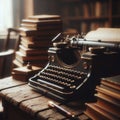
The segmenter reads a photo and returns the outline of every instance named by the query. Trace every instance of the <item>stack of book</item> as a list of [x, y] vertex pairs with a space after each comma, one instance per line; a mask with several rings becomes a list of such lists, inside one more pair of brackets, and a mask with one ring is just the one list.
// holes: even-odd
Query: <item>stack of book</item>
[[14, 64], [20, 67], [27, 64], [29, 61], [31, 64], [32, 65], [36, 65], [42, 67], [48, 62], [48, 56], [47, 51], [49, 47], [50, 47], [52, 43], [51, 41], [55, 36], [61, 32], [62, 32], [62, 27], [63, 29], [61, 17], [58, 15], [33, 15], [35, 16], [30, 16], [26, 19], [24, 19], [22, 20], [20, 28], [19, 27], [21, 37], [21, 41], [19, 46], [19, 50], [16, 52], [16, 56], [14, 62]]
[[102, 79], [101, 82], [100, 86], [97, 86], [96, 88], [97, 94], [94, 95], [97, 97], [97, 101], [94, 103], [86, 103], [87, 108], [86, 109], [85, 114], [91, 118], [91, 119], [96, 120], [120, 120], [120, 75], [112, 77]]
[[15, 68], [12, 70], [12, 78], [16, 80], [24, 81], [28, 82], [28, 79], [38, 73], [42, 68], [35, 66], [31, 66], [29, 62], [26, 66]]

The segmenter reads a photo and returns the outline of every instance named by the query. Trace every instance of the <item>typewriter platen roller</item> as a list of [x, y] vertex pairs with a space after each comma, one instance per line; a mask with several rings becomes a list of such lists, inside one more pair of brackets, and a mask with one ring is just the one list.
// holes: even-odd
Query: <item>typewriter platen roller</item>
[[[75, 47], [74, 45], [75, 41], [73, 41], [73, 44], [70, 40], [69, 42], [61, 41], [62, 42], [55, 43], [53, 47], [50, 47], [48, 51], [49, 57], [49, 61], [45, 68], [42, 70], [37, 74], [31, 78], [29, 80], [29, 85], [35, 89], [41, 92], [46, 92], [47, 95], [50, 96], [63, 100], [66, 100], [72, 98], [79, 97], [82, 99], [86, 99], [92, 96], [95, 91], [95, 86], [100, 83], [99, 82], [99, 78], [104, 77], [105, 77], [116, 74], [120, 74], [119, 67], [120, 69], [119, 59], [120, 61], [120, 53], [117, 51], [111, 52], [106, 52], [105, 49], [97, 50], [97, 52], [95, 53], [89, 51], [81, 53], [81, 51], [79, 47]], [[71, 47], [72, 43], [74, 47]]]

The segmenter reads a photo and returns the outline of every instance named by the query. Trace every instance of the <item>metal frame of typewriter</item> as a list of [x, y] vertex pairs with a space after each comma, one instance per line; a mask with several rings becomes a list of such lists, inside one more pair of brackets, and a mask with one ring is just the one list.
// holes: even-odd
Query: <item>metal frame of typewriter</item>
[[[56, 43], [58, 44], [53, 47], [50, 47], [48, 51], [49, 55], [49, 61], [45, 68], [44, 68], [37, 74], [31, 78], [29, 80], [29, 85], [35, 89], [46, 94], [47, 95], [51, 97], [60, 99], [61, 100], [68, 100], [81, 97], [79, 98], [86, 100], [92, 99], [94, 94], [96, 85], [100, 84], [100, 78], [105, 77], [112, 76], [118, 74], [120, 74], [120, 62], [119, 64], [120, 59], [120, 55], [119, 44], [115, 45], [112, 43], [105, 43], [93, 42], [90, 44], [89, 42], [82, 40], [84, 39], [73, 39], [68, 42], [68, 41], [64, 43], [64, 41]], [[93, 50], [81, 53], [81, 49], [80, 51], [81, 45], [83, 48], [84, 42], [85, 42], [85, 46], [92, 46]], [[112, 47], [112, 52], [111, 49], [111, 45]], [[87, 42], [89, 45], [86, 44]], [[105, 47], [100, 47], [103, 46]], [[109, 50], [107, 49], [110, 48]]]
[[[43, 70], [41, 71], [36, 75], [31, 78], [30, 77], [29, 83], [31, 84], [28, 84], [32, 87], [41, 91], [47, 92], [48, 95], [51, 95], [56, 97], [60, 99], [64, 99], [64, 98], [66, 99], [71, 97], [76, 90], [83, 86], [83, 85], [88, 79], [90, 75], [90, 68], [86, 68], [84, 69], [82, 65], [83, 64], [80, 60], [80, 56], [75, 49], [75, 54], [77, 54], [76, 57], [76, 62], [72, 63], [74, 64], [71, 63], [71, 65], [63, 62], [60, 58], [60, 56], [58, 55], [61, 51], [61, 49], [63, 53], [65, 49], [57, 48], [49, 48], [48, 52], [49, 54], [49, 62]], [[37, 76], [40, 76], [45, 70], [49, 70], [47, 69], [51, 69], [51, 72], [53, 72], [53, 70], [59, 70], [57, 75], [60, 74], [61, 74], [62, 78], [61, 76], [61, 79], [71, 80], [71, 82], [75, 80], [71, 79], [70, 78], [70, 77], [74, 77], [75, 78], [79, 77], [79, 78], [79, 79], [76, 80], [82, 79], [81, 80], [80, 85], [79, 83], [76, 87], [72, 86], [71, 87], [71, 91], [69, 88], [69, 90], [64, 89], [65, 86], [61, 87], [58, 85], [53, 84], [47, 81], [39, 80], [41, 79]], [[60, 75], [59, 77], [54, 73], [54, 77], [52, 78], [56, 78], [58, 77], [58, 79], [60, 79]], [[65, 84], [65, 81], [62, 83], [61, 84]], [[49, 76], [49, 74], [47, 75], [46, 73], [46, 76]], [[80, 68], [81, 70], [81, 71], [79, 70]], [[83, 77], [84, 78], [80, 78], [81, 77]], [[71, 50], [73, 50], [72, 48]], [[36, 80], [37, 78], [37, 82]], [[57, 83], [59, 84], [61, 83]], [[62, 75], [63, 74], [63, 77]], [[66, 75], [67, 74], [69, 75]], [[76, 75], [73, 75], [74, 74]]]

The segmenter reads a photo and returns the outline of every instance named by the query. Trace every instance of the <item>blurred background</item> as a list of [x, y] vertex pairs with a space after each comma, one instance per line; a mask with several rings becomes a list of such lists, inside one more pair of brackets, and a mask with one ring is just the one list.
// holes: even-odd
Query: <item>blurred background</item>
[[91, 30], [93, 30], [99, 27], [114, 27], [119, 28], [120, 26], [120, 21], [119, 23], [120, 17], [120, 0], [74, 0], [5, 0], [3, 1], [1, 0], [0, 9], [0, 31], [4, 31], [9, 27], [19, 27], [20, 23], [23, 18], [26, 18], [31, 15], [44, 14], [56, 14], [61, 15], [61, 16], [63, 20], [64, 30], [73, 28], [80, 32], [85, 32], [85, 33]]

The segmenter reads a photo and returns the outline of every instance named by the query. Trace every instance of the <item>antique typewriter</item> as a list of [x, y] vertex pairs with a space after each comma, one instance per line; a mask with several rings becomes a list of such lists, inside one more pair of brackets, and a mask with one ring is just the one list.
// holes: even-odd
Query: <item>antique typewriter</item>
[[95, 41], [88, 41], [83, 38], [76, 36], [66, 36], [66, 37], [60, 34], [55, 37], [53, 44], [53, 47], [50, 47], [48, 51], [49, 57], [48, 55], [49, 61], [48, 63], [40, 72], [29, 79], [29, 85], [33, 88], [42, 93], [47, 93], [45, 94], [49, 96], [61, 100], [67, 100], [79, 98], [88, 100], [94, 94], [96, 85], [99, 84], [101, 76], [102, 77], [106, 77], [118, 74], [120, 74], [120, 44]]

